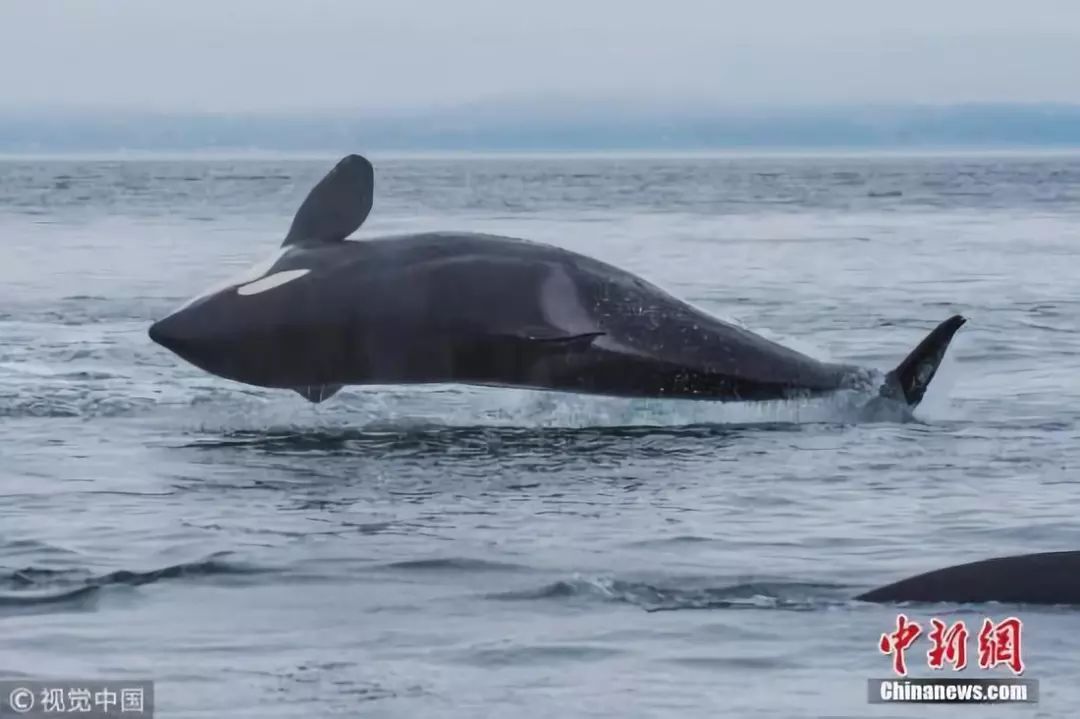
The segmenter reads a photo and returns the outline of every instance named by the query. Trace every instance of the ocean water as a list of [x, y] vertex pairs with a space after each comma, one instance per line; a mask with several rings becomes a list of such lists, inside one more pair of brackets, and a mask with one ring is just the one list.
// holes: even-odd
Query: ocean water
[[[968, 317], [923, 405], [912, 415], [865, 416], [857, 397], [752, 405], [622, 400], [451, 386], [349, 388], [323, 405], [210, 377], [148, 341], [146, 327], [185, 299], [273, 252], [307, 190], [337, 159], [0, 159], [0, 675], [7, 677], [144, 677], [155, 679], [160, 717], [895, 717], [952, 716], [955, 708], [867, 705], [866, 679], [891, 673], [877, 638], [894, 627], [898, 608], [851, 601], [862, 590], [931, 568], [1009, 553], [1080, 548], [1080, 156], [944, 156], [375, 158], [376, 206], [359, 236], [433, 229], [483, 230], [549, 242], [625, 266], [707, 309], [818, 357], [890, 369], [940, 320], [957, 311]], [[906, 610], [916, 620], [1020, 616], [1026, 675], [1041, 681], [1040, 704], [968, 710], [977, 716], [1072, 716], [1080, 695], [1075, 679], [1080, 613], [1061, 608], [942, 606]], [[915, 674], [927, 674], [922, 639], [907, 656]]]

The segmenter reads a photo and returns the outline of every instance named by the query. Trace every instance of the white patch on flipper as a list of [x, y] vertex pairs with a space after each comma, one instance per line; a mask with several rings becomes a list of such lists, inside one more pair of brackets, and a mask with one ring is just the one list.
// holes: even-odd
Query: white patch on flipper
[[299, 278], [309, 273], [311, 269], [294, 269], [275, 273], [264, 277], [253, 282], [236, 288], [239, 295], [249, 296], [261, 293], [277, 287]]
[[173, 314], [189, 307], [200, 300], [230, 288], [250, 283], [261, 278], [269, 270], [287, 253], [293, 248], [290, 247], [282, 247], [269, 257], [256, 263], [249, 268], [206, 290], [192, 298], [175, 310]]

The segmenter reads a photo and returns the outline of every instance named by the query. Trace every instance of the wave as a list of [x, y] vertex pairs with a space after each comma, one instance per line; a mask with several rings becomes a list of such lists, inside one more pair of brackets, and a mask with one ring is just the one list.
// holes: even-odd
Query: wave
[[156, 569], [142, 571], [121, 569], [99, 575], [92, 575], [87, 570], [78, 568], [56, 569], [32, 566], [0, 573], [0, 588], [6, 587], [8, 591], [0, 592], [0, 611], [30, 609], [41, 606], [51, 608], [61, 604], [68, 608], [88, 608], [101, 590], [113, 586], [140, 586], [166, 580], [211, 577], [234, 577], [265, 573], [270, 570], [222, 559], [229, 553], [222, 552], [198, 561], [171, 565]]
[[884, 402], [871, 391], [841, 390], [822, 397], [756, 402], [722, 402], [706, 400], [625, 398], [519, 389], [441, 385], [348, 387], [330, 402], [313, 407], [290, 392], [228, 383], [194, 372], [175, 378], [156, 356], [140, 350], [129, 356], [115, 347], [105, 346], [43, 355], [32, 361], [0, 353], [0, 417], [111, 417], [155, 415], [190, 432], [203, 434], [247, 432], [270, 434], [339, 432], [345, 427], [372, 433], [412, 433], [450, 428], [479, 427], [531, 429], [609, 427], [677, 427], [713, 425], [854, 424], [870, 422], [909, 422], [916, 419], [904, 404]]
[[604, 577], [578, 577], [566, 580], [560, 580], [537, 588], [489, 594], [486, 598], [507, 601], [575, 600], [616, 602], [634, 605], [651, 612], [693, 609], [760, 609], [813, 610], [853, 603], [845, 593], [850, 588], [839, 584], [782, 581], [739, 583], [716, 587], [689, 586], [685, 587], [656, 585], [640, 581], [629, 581]]
[[279, 394], [264, 396], [258, 408], [253, 401], [243, 406], [206, 404], [198, 428], [201, 433], [224, 433], [233, 437], [262, 435], [319, 434], [330, 436], [359, 431], [365, 435], [435, 433], [460, 429], [493, 429], [514, 430], [603, 428], [607, 429], [776, 426], [804, 424], [851, 424], [867, 422], [909, 422], [916, 419], [902, 403], [887, 402], [869, 393], [842, 390], [824, 397], [753, 403], [663, 399], [632, 399], [501, 388], [369, 388], [348, 388], [331, 402], [314, 408]]

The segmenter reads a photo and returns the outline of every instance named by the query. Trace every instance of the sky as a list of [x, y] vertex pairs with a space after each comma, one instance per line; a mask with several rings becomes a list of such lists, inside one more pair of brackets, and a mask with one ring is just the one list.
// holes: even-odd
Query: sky
[[1080, 2], [1069, 0], [494, 0], [0, 0], [0, 109], [79, 109], [211, 113], [232, 112], [319, 113], [343, 111], [379, 112], [516, 99], [558, 102], [611, 97], [640, 102], [680, 102], [715, 108], [875, 103], [1080, 102]]

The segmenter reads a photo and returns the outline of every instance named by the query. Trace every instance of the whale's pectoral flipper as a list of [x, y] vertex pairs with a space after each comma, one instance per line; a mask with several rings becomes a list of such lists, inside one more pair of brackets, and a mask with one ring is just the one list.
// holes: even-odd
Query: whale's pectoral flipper
[[510, 355], [526, 358], [537, 358], [556, 354], [581, 352], [589, 348], [598, 337], [603, 336], [605, 332], [591, 332], [576, 334], [559, 333], [544, 329], [523, 328], [522, 330], [510, 335], [492, 335], [485, 338], [476, 349], [492, 353], [493, 357]]
[[580, 353], [588, 349], [598, 337], [603, 336], [605, 332], [591, 332], [572, 334], [550, 330], [546, 328], [536, 328], [526, 327], [511, 335], [499, 335], [490, 337], [486, 343], [494, 356], [511, 356], [526, 360], [536, 360], [556, 355]]
[[525, 343], [539, 343], [549, 348], [560, 348], [574, 351], [588, 348], [597, 338], [606, 334], [600, 331], [575, 334], [569, 334], [561, 332], [554, 332], [545, 328], [534, 328], [526, 327], [512, 339]]
[[941, 323], [893, 370], [887, 374], [884, 386], [881, 391], [883, 395], [904, 401], [912, 407], [918, 405], [935, 374], [955, 333], [967, 320], [960, 315], [955, 315]]
[[349, 155], [342, 159], [311, 191], [298, 210], [282, 246], [300, 244], [309, 245], [339, 242], [360, 227], [370, 212], [373, 202], [374, 178], [372, 164], [360, 155]]
[[342, 385], [327, 384], [325, 385], [311, 385], [293, 388], [295, 391], [312, 403], [319, 403], [334, 396], [342, 387]]
[[558, 356], [581, 353], [588, 349], [597, 338], [606, 333], [600, 332], [573, 334], [559, 333], [544, 329], [524, 328], [511, 334], [493, 334], [476, 337], [472, 342], [462, 343], [456, 357], [459, 366], [482, 369], [481, 374], [500, 374], [505, 372], [523, 371], [539, 362]]

